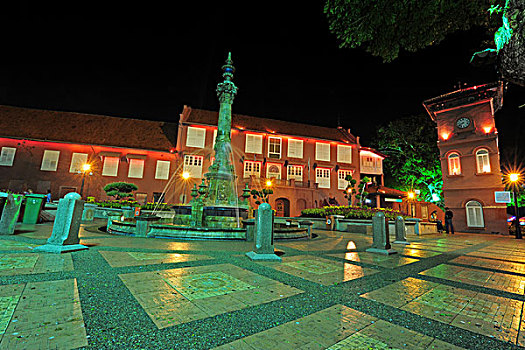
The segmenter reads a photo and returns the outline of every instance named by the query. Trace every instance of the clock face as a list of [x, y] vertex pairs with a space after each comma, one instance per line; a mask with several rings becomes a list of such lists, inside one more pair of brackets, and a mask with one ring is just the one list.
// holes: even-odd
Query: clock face
[[465, 117], [460, 117], [456, 122], [457, 127], [461, 129], [467, 128], [469, 126], [471, 122], [469, 118]]

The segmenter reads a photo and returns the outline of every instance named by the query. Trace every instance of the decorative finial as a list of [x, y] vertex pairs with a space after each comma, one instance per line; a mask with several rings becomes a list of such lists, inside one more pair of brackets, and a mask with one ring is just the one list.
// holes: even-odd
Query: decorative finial
[[235, 71], [235, 67], [233, 66], [233, 62], [231, 59], [231, 52], [229, 52], [228, 55], [228, 57], [225, 62], [226, 64], [222, 66], [223, 74], [223, 78], [224, 76], [225, 80], [230, 81], [233, 79], [233, 74]]

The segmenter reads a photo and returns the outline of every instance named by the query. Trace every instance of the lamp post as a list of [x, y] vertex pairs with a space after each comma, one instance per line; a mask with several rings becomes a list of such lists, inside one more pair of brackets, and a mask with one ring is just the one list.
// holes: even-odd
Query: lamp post
[[415, 192], [411, 191], [407, 193], [408, 203], [410, 215], [412, 217], [414, 217], [413, 208], [413, 202], [416, 196]]
[[515, 214], [516, 220], [515, 218], [516, 229], [515, 238], [518, 239], [522, 239], [522, 236], [519, 217], [518, 196], [519, 191], [517, 191], [517, 189], [521, 181], [521, 174], [517, 173], [511, 173], [507, 176], [509, 176], [509, 180], [510, 182], [513, 186], [514, 200]]
[[182, 176], [184, 186], [183, 187], [183, 204], [187, 203], [186, 202], [186, 192], [187, 184], [191, 176], [189, 172], [186, 171], [182, 173], [181, 178]]
[[81, 185], [80, 194], [81, 198], [83, 197], [83, 193], [85, 181], [85, 178], [88, 172], [91, 176], [93, 174], [90, 172], [91, 168], [91, 164], [87, 163], [84, 163], [82, 166], [82, 170], [81, 174], [82, 178]]

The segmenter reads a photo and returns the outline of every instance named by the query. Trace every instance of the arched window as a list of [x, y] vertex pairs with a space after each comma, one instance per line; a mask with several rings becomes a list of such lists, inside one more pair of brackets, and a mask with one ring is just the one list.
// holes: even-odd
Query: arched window
[[451, 153], [448, 157], [449, 176], [450, 175], [459, 175], [461, 174], [461, 170], [460, 157], [458, 153]]
[[476, 156], [477, 168], [478, 173], [490, 173], [491, 169], [490, 166], [489, 153], [487, 149], [481, 149], [476, 152]]
[[483, 211], [482, 206], [479, 202], [475, 201], [469, 201], [468, 203], [467, 201], [465, 208], [466, 208], [467, 226], [470, 227], [484, 227]]

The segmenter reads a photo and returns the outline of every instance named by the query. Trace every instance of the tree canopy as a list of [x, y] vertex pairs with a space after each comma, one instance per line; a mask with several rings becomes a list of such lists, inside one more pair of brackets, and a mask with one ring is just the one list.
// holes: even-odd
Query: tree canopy
[[376, 138], [377, 142], [376, 147], [388, 157], [384, 161], [385, 182], [386, 186], [406, 191], [419, 189], [421, 199], [438, 203], [442, 203], [442, 175], [435, 125], [426, 113], [413, 116], [408, 116], [392, 121], [378, 129]]
[[[462, 30], [468, 30], [475, 27], [487, 28], [487, 37], [494, 37], [494, 51], [502, 49], [499, 62], [500, 71], [507, 79], [520, 85], [525, 85], [525, 63], [520, 59], [525, 53], [524, 41], [525, 37], [525, 0], [377, 0], [373, 1], [351, 0], [327, 0], [324, 9], [331, 31], [339, 39], [341, 48], [354, 48], [362, 46], [373, 55], [381, 57], [386, 63], [398, 58], [400, 50], [413, 52], [431, 45], [439, 44], [449, 34]], [[483, 49], [475, 45], [486, 45], [486, 43], [473, 43], [474, 50]]]

